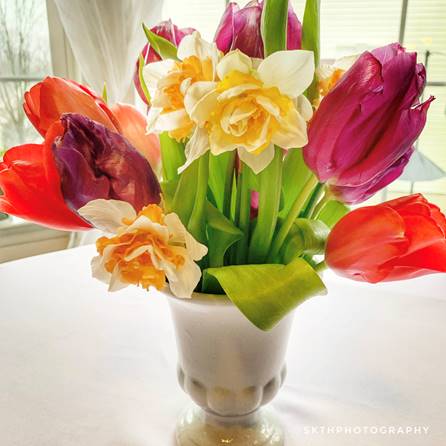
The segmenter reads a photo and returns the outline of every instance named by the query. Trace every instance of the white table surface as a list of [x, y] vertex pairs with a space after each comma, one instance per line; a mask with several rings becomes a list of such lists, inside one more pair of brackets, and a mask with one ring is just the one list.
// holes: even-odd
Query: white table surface
[[[108, 294], [104, 285], [90, 278], [89, 260], [93, 253], [91, 246], [0, 264], [0, 446], [172, 446], [175, 419], [189, 401], [176, 382], [176, 351], [167, 303], [160, 297], [132, 287], [115, 294]], [[286, 384], [272, 404], [273, 409], [280, 417], [287, 431], [287, 446], [361, 446], [366, 445], [445, 446], [446, 440], [446, 276], [437, 275], [404, 282], [372, 286], [345, 281], [328, 274], [325, 278], [330, 290], [329, 296], [313, 298], [297, 310], [288, 356], [289, 373]], [[418, 433], [422, 426], [429, 428], [427, 433]]]

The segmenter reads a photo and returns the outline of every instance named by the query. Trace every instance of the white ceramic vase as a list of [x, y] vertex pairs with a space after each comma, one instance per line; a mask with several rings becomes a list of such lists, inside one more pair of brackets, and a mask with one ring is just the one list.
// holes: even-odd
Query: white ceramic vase
[[249, 322], [241, 312], [224, 296], [211, 295], [195, 293], [191, 299], [180, 299], [168, 295], [176, 336], [178, 351], [178, 377], [180, 385], [196, 404], [185, 412], [177, 426], [176, 438], [179, 446], [210, 446], [225, 444], [233, 446], [283, 446], [283, 432], [276, 422], [262, 407], [273, 399], [283, 383], [286, 373], [285, 358], [293, 314], [289, 315], [270, 331], [262, 331]]

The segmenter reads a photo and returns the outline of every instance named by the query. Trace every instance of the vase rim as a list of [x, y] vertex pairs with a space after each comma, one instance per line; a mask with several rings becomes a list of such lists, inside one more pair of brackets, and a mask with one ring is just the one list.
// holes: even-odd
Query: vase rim
[[193, 304], [208, 305], [213, 305], [211, 306], [219, 305], [226, 306], [230, 305], [234, 305], [227, 295], [194, 292], [190, 298], [181, 298], [174, 295], [170, 289], [168, 285], [162, 290], [162, 293], [166, 294], [168, 298], [172, 299], [176, 301]]

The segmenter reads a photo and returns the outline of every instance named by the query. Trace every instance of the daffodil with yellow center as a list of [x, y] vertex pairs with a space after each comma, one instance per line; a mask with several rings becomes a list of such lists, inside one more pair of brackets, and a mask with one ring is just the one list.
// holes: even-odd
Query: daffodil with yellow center
[[234, 150], [238, 151], [239, 158], [249, 166], [256, 174], [264, 169], [271, 161], [274, 155], [274, 145], [287, 149], [304, 146], [307, 142], [307, 121], [312, 117], [312, 106], [302, 94], [312, 81], [314, 73], [314, 60], [312, 52], [300, 50], [276, 52], [265, 59], [255, 69], [253, 60], [238, 50], [229, 53], [221, 59], [216, 68], [218, 80], [213, 82], [199, 81], [191, 85], [187, 90], [184, 101], [186, 111], [197, 126], [186, 148], [187, 163], [179, 169], [182, 170], [208, 150], [215, 155]]
[[186, 298], [191, 296], [201, 277], [201, 270], [195, 262], [207, 254], [207, 247], [197, 242], [187, 231], [176, 214], [172, 213], [164, 215], [161, 208], [156, 205], [149, 205], [137, 213], [129, 203], [117, 200], [107, 200], [100, 199], [89, 202], [77, 212], [99, 229], [112, 235], [98, 238], [96, 245], [99, 255], [92, 260], [92, 271], [94, 277], [108, 284], [110, 291], [118, 290], [133, 283], [147, 289], [151, 286], [162, 289], [168, 280], [171, 291], [178, 297]]
[[318, 83], [319, 97], [313, 104], [317, 109], [322, 99], [333, 89], [340, 80], [344, 74], [353, 64], [357, 59], [359, 55], [354, 55], [352, 56], [348, 56], [338, 59], [332, 64], [321, 64], [316, 71], [316, 78]]
[[184, 109], [184, 97], [187, 90], [194, 83], [200, 81], [211, 81], [215, 80], [216, 65], [220, 57], [220, 53], [215, 44], [208, 43], [202, 40], [198, 32], [184, 37], [179, 46], [177, 54], [180, 60], [176, 61], [170, 59], [152, 63], [145, 66], [143, 73], [144, 80], [152, 96], [151, 108], [148, 117], [148, 131], [158, 133], [168, 131], [170, 136], [181, 142], [189, 137], [195, 125]]

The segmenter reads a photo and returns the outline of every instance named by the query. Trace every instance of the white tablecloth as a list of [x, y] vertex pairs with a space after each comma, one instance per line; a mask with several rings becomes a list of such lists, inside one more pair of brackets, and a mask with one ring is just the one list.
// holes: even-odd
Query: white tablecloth
[[[93, 251], [90, 246], [0, 265], [0, 446], [170, 446], [174, 444], [173, 433], [176, 418], [189, 400], [176, 383], [176, 353], [168, 306], [161, 298], [132, 287], [116, 294], [108, 294], [104, 285], [90, 278], [89, 261]], [[432, 276], [405, 282], [372, 286], [345, 281], [328, 274], [325, 279], [331, 291], [328, 296], [311, 299], [298, 309], [288, 355], [289, 373], [286, 384], [272, 405], [287, 430], [287, 446], [382, 446], [445, 446], [446, 440], [446, 276]]]

